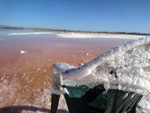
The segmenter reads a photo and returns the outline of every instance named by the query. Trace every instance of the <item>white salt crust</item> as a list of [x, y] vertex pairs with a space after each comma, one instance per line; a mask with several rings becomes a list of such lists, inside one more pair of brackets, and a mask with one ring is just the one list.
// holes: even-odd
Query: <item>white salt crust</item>
[[60, 33], [56, 34], [57, 37], [66, 38], [114, 38], [121, 39], [119, 38], [124, 39], [136, 39], [141, 38], [146, 36], [140, 35], [133, 35], [119, 34], [114, 34], [100, 33], [77, 33], [71, 32], [73, 33]]
[[52, 89], [51, 87], [52, 93], [59, 94], [61, 94], [61, 85], [65, 83], [63, 83], [63, 79], [72, 80], [83, 83], [90, 82], [103, 82], [106, 90], [111, 89], [118, 89], [120, 90], [134, 92], [141, 95], [145, 95], [150, 92], [150, 81], [150, 72], [143, 69], [145, 67], [150, 67], [150, 37], [145, 37], [140, 39], [128, 42], [121, 46], [119, 46], [97, 57], [91, 61], [85, 64], [78, 68], [75, 67], [65, 63], [57, 63], [53, 64], [52, 81]]
[[48, 34], [57, 34], [54, 32], [27, 32], [25, 33], [10, 33], [7, 35], [35, 35]]

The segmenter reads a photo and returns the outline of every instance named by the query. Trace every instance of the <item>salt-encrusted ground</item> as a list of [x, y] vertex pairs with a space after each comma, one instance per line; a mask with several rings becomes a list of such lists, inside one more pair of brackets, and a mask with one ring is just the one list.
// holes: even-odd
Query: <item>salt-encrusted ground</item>
[[[1, 94], [0, 101], [1, 102], [5, 103], [5, 100], [2, 99], [5, 97], [12, 99], [10, 101], [13, 99], [14, 103], [18, 103], [16, 102], [21, 101], [20, 104], [21, 105], [15, 105], [15, 104], [11, 106], [7, 106], [0, 108], [0, 113], [49, 113], [51, 105], [51, 97], [49, 88], [46, 88], [42, 90], [37, 94], [34, 95], [32, 99], [33, 99], [32, 103], [26, 101], [26, 99], [23, 100], [18, 100], [15, 98], [16, 94], [15, 94], [18, 89], [19, 86], [16, 84], [11, 84], [11, 85], [6, 81], [4, 81], [4, 83], [0, 85], [1, 88], [0, 93]], [[150, 113], [150, 95], [148, 95], [142, 99], [141, 102], [143, 103], [139, 103], [139, 105], [137, 107], [137, 113]], [[68, 112], [65, 100], [64, 100], [63, 96], [61, 96], [58, 109], [59, 112], [57, 113], [68, 113]], [[0, 103], [1, 104], [3, 103]]]
[[[47, 86], [43, 88], [37, 89], [26, 87], [22, 87], [16, 82], [14, 82], [18, 79], [14, 77], [11, 82], [3, 78], [0, 79], [4, 81], [0, 84], [1, 91], [0, 89], [0, 93], [1, 95], [0, 98], [0, 104], [1, 108], [0, 109], [0, 113], [49, 113], [51, 106], [51, 98], [50, 89], [50, 85]], [[143, 98], [137, 107], [137, 113], [150, 113], [150, 95], [148, 95], [144, 97]], [[61, 96], [59, 104], [59, 113], [68, 113], [66, 103], [63, 97], [64, 96]], [[32, 95], [28, 95], [28, 91], [33, 91]], [[17, 93], [18, 92], [20, 93]]]
[[150, 113], [150, 94], [148, 94], [148, 95], [143, 97], [141, 101], [139, 103], [136, 110], [137, 112], [138, 113]]
[[[27, 97], [23, 99], [19, 99], [18, 95], [16, 93], [20, 88], [19, 84], [13, 83], [11, 81], [11, 83], [6, 80], [4, 82], [0, 84], [1, 89], [0, 92], [1, 96], [0, 97], [0, 106], [4, 106], [0, 108], [0, 113], [48, 113], [50, 112], [51, 104], [51, 98], [50, 89], [48, 86], [47, 88], [38, 90], [38, 93], [34, 93], [32, 97]], [[59, 104], [59, 113], [66, 113], [67, 107], [64, 98], [61, 96]], [[5, 101], [5, 99], [10, 100], [10, 104], [12, 101], [13, 103], [13, 105], [5, 106], [6, 105], [9, 103], [8, 101]]]

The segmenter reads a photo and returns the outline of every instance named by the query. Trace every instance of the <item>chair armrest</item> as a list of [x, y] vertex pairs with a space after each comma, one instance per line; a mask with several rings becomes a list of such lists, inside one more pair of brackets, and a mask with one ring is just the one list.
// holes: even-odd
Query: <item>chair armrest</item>
[[66, 73], [66, 70], [70, 69], [75, 68], [75, 67], [65, 63], [58, 62], [58, 63], [53, 64], [52, 69], [52, 78], [51, 85], [51, 89], [50, 89], [52, 94], [62, 95], [60, 94], [66, 93], [66, 90], [61, 87], [63, 84], [63, 80], [62, 76], [65, 71]]

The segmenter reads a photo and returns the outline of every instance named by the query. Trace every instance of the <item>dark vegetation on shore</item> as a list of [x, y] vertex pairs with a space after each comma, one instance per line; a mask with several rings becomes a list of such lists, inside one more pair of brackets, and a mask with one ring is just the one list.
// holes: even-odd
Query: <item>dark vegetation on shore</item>
[[141, 35], [150, 36], [150, 33], [145, 33], [131, 32], [114, 32], [100, 31], [87, 31], [73, 30], [68, 30], [54, 29], [39, 28], [30, 28], [16, 27], [2, 26], [0, 26], [0, 29], [11, 29], [26, 30], [36, 30], [45, 31], [49, 31], [64, 32], [68, 32], [83, 33], [99, 33], [114, 34], [119, 34], [134, 35]]

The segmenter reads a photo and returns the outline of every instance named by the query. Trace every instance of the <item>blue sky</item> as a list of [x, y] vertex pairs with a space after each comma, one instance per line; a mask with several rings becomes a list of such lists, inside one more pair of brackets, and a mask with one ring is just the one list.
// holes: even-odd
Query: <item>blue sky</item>
[[110, 31], [129, 32], [133, 32], [150, 33], [150, 0], [0, 0], [0, 25], [7, 25], [19, 27], [26, 27], [49, 28], [56, 29], [77, 30], [100, 31]]

